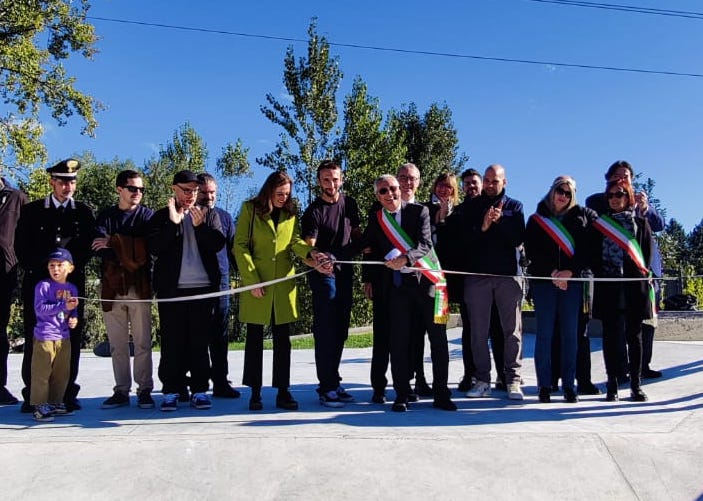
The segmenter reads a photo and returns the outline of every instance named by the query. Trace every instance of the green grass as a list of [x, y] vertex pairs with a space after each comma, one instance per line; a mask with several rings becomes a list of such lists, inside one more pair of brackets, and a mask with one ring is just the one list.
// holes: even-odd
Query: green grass
[[[366, 333], [350, 334], [345, 344], [345, 348], [364, 348], [371, 347], [373, 339], [371, 332], [364, 332]], [[307, 336], [305, 337], [296, 337], [291, 339], [291, 346], [293, 350], [306, 349], [314, 349], [314, 340], [312, 336]], [[244, 350], [244, 341], [240, 342], [233, 342], [229, 343], [229, 350]], [[272, 339], [264, 339], [264, 350], [272, 350]]]

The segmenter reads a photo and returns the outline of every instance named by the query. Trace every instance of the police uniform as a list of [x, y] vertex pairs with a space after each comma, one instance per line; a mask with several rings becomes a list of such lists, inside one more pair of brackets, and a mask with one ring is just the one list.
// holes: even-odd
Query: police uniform
[[[95, 219], [89, 206], [70, 198], [61, 205], [57, 206], [55, 197], [51, 194], [45, 198], [28, 203], [22, 207], [15, 235], [15, 249], [20, 265], [25, 271], [22, 285], [24, 332], [25, 341], [22, 368], [22, 376], [25, 386], [22, 392], [25, 402], [23, 413], [32, 409], [28, 407], [31, 376], [31, 365], [33, 330], [36, 320], [34, 312], [34, 288], [37, 283], [48, 276], [46, 257], [56, 247], [67, 248], [73, 257], [75, 269], [68, 277], [68, 281], [76, 285], [80, 296], [85, 296], [85, 266], [91, 256], [91, 244], [95, 234]], [[78, 311], [79, 321], [77, 327], [71, 330], [71, 367], [69, 381], [64, 399], [68, 408], [79, 408], [76, 397], [80, 388], [76, 382], [82, 337], [84, 301], [80, 301]], [[81, 163], [73, 159], [67, 159], [45, 170], [54, 178], [64, 179], [75, 179]]]

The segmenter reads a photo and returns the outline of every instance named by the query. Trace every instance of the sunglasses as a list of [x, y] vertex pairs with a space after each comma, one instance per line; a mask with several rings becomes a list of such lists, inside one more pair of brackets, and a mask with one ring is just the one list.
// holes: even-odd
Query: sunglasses
[[620, 199], [627, 196], [627, 193], [626, 193], [622, 191], [618, 191], [616, 192], [611, 192], [607, 193], [607, 199], [609, 200], [615, 198]]
[[572, 194], [570, 191], [565, 190], [560, 187], [558, 187], [555, 189], [555, 193], [566, 197], [571, 200]]
[[145, 192], [145, 188], [143, 187], [139, 187], [128, 185], [124, 186], [121, 187], [127, 190], [131, 193], [136, 193], [138, 192], [143, 194]]
[[378, 194], [382, 195], [386, 195], [389, 191], [395, 193], [399, 190], [399, 186], [387, 186], [389, 187], [384, 187], [378, 190]]

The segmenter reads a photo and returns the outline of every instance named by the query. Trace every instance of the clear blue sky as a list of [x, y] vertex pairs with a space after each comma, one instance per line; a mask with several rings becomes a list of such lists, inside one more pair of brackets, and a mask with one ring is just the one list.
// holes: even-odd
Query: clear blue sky
[[[703, 78], [599, 70], [381, 51], [332, 46], [333, 55], [339, 56], [344, 76], [338, 96], [340, 107], [357, 74], [367, 82], [370, 95], [378, 97], [384, 112], [414, 101], [422, 113], [431, 102], [446, 103], [452, 110], [461, 150], [471, 156], [468, 165], [481, 170], [494, 161], [506, 166], [509, 194], [523, 201], [529, 215], [555, 176], [564, 173], [576, 177], [580, 201], [604, 186], [603, 173], [615, 159], [629, 160], [637, 171], [656, 180], [655, 193], [669, 213], [690, 231], [703, 217], [699, 199], [702, 183]], [[310, 17], [318, 16], [318, 32], [336, 43], [466, 55], [702, 74], [703, 20], [568, 6], [524, 0], [398, 1], [257, 2], [161, 0], [111, 0], [95, 2], [89, 16], [306, 40]], [[225, 144], [240, 137], [251, 150], [250, 161], [258, 173], [252, 185], [257, 185], [269, 171], [253, 161], [274, 146], [280, 132], [258, 111], [267, 91], [284, 99], [282, 79], [284, 51], [292, 43], [297, 55], [305, 55], [306, 44], [292, 42], [92, 20], [100, 37], [98, 54], [92, 62], [70, 61], [66, 68], [79, 79], [76, 86], [100, 99], [109, 108], [100, 114], [96, 140], [78, 136], [78, 121], [61, 129], [48, 119], [46, 139], [52, 161], [90, 149], [99, 160], [130, 159], [142, 167], [185, 121], [189, 122], [205, 140], [210, 151], [209, 170]], [[612, 1], [616, 3], [664, 9], [703, 12], [703, 6], [699, 0]]]

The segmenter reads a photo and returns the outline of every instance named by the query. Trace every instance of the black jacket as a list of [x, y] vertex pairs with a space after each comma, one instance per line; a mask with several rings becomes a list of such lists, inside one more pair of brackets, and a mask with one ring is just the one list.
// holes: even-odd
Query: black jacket
[[27, 196], [21, 191], [9, 186], [3, 179], [3, 187], [0, 191], [0, 274], [9, 273], [17, 264], [17, 259], [14, 248], [15, 234], [15, 229], [19, 218], [22, 205], [27, 204]]
[[[157, 296], [162, 298], [175, 296], [178, 289], [178, 281], [180, 274], [184, 236], [183, 223], [175, 224], [169, 219], [169, 209], [167, 207], [157, 211], [150, 220], [147, 241], [148, 248], [155, 261], [153, 272], [152, 287]], [[225, 243], [225, 237], [221, 229], [221, 225], [218, 213], [214, 210], [208, 210], [203, 223], [194, 228], [195, 235], [201, 259], [210, 280], [210, 287], [213, 292], [219, 290], [221, 275], [217, 257], [217, 253], [221, 250]]]

